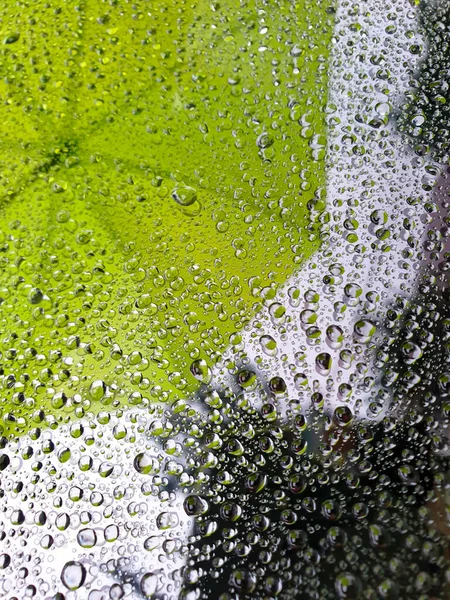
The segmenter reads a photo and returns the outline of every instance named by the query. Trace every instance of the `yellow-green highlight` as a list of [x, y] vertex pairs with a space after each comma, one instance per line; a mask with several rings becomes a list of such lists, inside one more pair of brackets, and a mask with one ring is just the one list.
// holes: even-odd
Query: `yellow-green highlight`
[[[185, 397], [199, 385], [189, 370], [193, 360], [202, 359], [212, 367], [226, 347], [239, 341], [239, 333], [269, 290], [284, 282], [320, 244], [310, 208], [323, 198], [328, 56], [334, 16], [330, 2], [290, 1], [263, 2], [91, 1], [81, 2], [5, 2], [0, 9], [0, 98], [3, 109], [0, 127], [0, 333], [4, 384], [1, 399], [3, 435], [18, 434], [111, 407]], [[102, 379], [109, 388], [104, 394], [91, 384]]]

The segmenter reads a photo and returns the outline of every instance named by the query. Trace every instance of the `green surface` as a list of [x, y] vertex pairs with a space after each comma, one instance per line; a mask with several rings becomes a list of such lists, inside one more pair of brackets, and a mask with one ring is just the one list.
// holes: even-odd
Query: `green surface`
[[239, 332], [260, 304], [319, 246], [315, 219], [324, 202], [325, 107], [327, 92], [327, 60], [334, 14], [329, 2], [279, 0], [275, 2], [150, 2], [146, 1], [14, 2], [7, 0], [0, 8], [0, 101], [2, 108], [0, 130], [0, 339], [3, 371], [1, 405], [3, 433], [7, 435], [44, 426], [56, 427], [59, 421], [112, 407], [181, 398], [199, 385], [189, 370], [193, 361], [203, 359], [211, 367], [229, 344], [239, 346]]

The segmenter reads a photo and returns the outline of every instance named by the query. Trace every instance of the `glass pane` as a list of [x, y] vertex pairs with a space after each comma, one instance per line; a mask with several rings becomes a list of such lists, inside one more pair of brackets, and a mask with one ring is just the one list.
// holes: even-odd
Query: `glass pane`
[[6, 0], [0, 8], [0, 367], [0, 597], [9, 599], [106, 600], [368, 599], [445, 600], [450, 592], [449, 545], [450, 294], [448, 282], [449, 246], [450, 134], [449, 130], [450, 14], [447, 0], [380, 2], [376, 0], [195, 0], [96, 0], [31, 2]]

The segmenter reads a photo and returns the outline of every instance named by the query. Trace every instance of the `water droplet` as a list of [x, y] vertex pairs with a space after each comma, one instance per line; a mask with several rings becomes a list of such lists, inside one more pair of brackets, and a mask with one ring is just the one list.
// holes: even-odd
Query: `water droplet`
[[184, 510], [188, 516], [201, 516], [207, 514], [209, 507], [208, 502], [203, 498], [197, 495], [188, 495], [184, 501], [183, 506]]
[[368, 343], [376, 331], [376, 327], [372, 321], [365, 319], [360, 319], [354, 326], [354, 336], [356, 340], [360, 343]]
[[360, 582], [358, 578], [352, 574], [348, 572], [341, 572], [337, 577], [335, 582], [335, 586], [336, 592], [339, 598], [349, 600], [357, 600], [360, 596], [361, 590], [361, 586]]
[[65, 587], [69, 590], [73, 591], [77, 590], [83, 586], [86, 578], [86, 570], [83, 564], [79, 562], [75, 561], [68, 561], [65, 565], [62, 571], [61, 576], [61, 580]]
[[84, 548], [91, 548], [95, 546], [97, 541], [97, 537], [95, 531], [92, 529], [87, 528], [79, 531], [77, 535], [77, 540], [78, 544]]
[[316, 369], [319, 374], [323, 376], [327, 375], [331, 372], [332, 362], [331, 354], [323, 352], [318, 354], [315, 359]]
[[144, 574], [141, 580], [140, 587], [142, 593], [145, 598], [151, 598], [155, 595], [159, 588], [159, 580], [158, 575], [152, 572]]
[[269, 356], [276, 356], [277, 354], [277, 344], [275, 340], [272, 336], [268, 335], [265, 335], [260, 337], [260, 343], [264, 353]]
[[159, 472], [159, 461], [155, 458], [144, 452], [137, 455], [134, 460], [134, 467], [137, 472], [141, 474], [155, 474]]
[[256, 143], [259, 149], [265, 149], [269, 147], [274, 143], [274, 139], [267, 133], [263, 133], [258, 136]]
[[174, 200], [183, 206], [190, 206], [195, 202], [197, 198], [197, 194], [195, 189], [191, 187], [187, 186], [180, 186], [175, 188], [172, 192], [172, 196]]
[[20, 33], [18, 32], [13, 32], [15, 33], [10, 33], [4, 40], [4, 44], [9, 45], [9, 44], [13, 44], [19, 40], [20, 38]]
[[353, 418], [353, 414], [351, 410], [348, 406], [340, 406], [335, 409], [334, 415], [334, 419], [336, 423], [340, 426], [347, 426], [352, 422]]
[[196, 379], [206, 384], [210, 382], [212, 377], [212, 374], [205, 360], [199, 359], [191, 363], [191, 372]]
[[179, 522], [179, 518], [176, 512], [163, 512], [158, 515], [156, 521], [157, 527], [162, 530], [174, 529], [178, 526]]

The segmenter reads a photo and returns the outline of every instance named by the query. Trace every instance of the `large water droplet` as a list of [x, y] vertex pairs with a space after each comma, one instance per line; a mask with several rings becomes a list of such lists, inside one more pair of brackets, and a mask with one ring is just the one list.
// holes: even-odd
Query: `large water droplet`
[[62, 571], [61, 576], [61, 580], [65, 587], [70, 590], [74, 591], [82, 587], [85, 581], [86, 577], [86, 570], [83, 564], [79, 562], [75, 561], [68, 561], [65, 565]]

